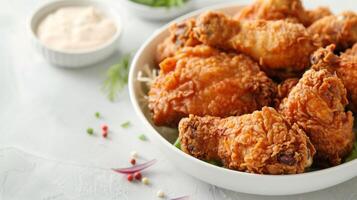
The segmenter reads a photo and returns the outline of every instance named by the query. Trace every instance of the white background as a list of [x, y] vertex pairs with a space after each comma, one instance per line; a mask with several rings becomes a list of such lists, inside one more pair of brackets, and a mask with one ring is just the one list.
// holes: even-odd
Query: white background
[[[44, 1], [37, 0], [0, 0], [0, 144], [0, 200], [25, 199], [57, 200], [72, 199], [156, 199], [156, 190], [161, 189], [171, 198], [190, 194], [192, 199], [237, 199], [241, 200], [266, 199], [331, 199], [348, 200], [357, 199], [357, 178], [327, 190], [301, 195], [285, 197], [264, 197], [231, 192], [202, 182], [182, 173], [166, 160], [150, 141], [140, 141], [137, 136], [146, 132], [141, 123], [135, 115], [130, 103], [127, 89], [120, 94], [118, 102], [110, 103], [103, 94], [101, 88], [106, 68], [116, 62], [122, 53], [135, 51], [145, 39], [164, 23], [143, 21], [128, 13], [119, 4], [120, 0], [109, 1], [123, 16], [125, 20], [124, 34], [117, 53], [105, 61], [89, 68], [74, 70], [56, 68], [48, 64], [33, 49], [28, 37], [27, 20], [32, 11]], [[128, 183], [123, 176], [112, 173], [108, 168], [128, 166], [128, 161], [132, 150], [136, 150], [143, 159], [158, 158], [158, 163], [144, 173], [153, 183], [148, 187], [138, 183]], [[328, 5], [336, 12], [348, 9], [357, 10], [357, 3], [353, 0], [336, 1], [332, 0], [310, 0], [305, 2], [306, 7], [316, 7], [316, 5]], [[102, 139], [98, 133], [94, 136], [89, 136], [85, 133], [88, 126], [98, 130], [101, 123], [107, 123], [111, 131], [108, 139]], [[212, 0], [206, 1], [198, 0], [200, 7], [226, 1]], [[120, 123], [130, 120], [133, 125], [127, 129], [120, 128]], [[93, 116], [97, 110], [104, 116], [100, 121]]]

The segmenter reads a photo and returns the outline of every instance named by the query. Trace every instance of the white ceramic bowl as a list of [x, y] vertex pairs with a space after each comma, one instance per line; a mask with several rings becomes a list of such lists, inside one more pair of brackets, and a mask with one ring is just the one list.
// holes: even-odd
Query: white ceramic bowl
[[[31, 40], [35, 47], [42, 55], [47, 61], [56, 66], [73, 68], [87, 66], [98, 62], [108, 57], [118, 48], [119, 38], [123, 29], [122, 21], [119, 15], [109, 6], [101, 2], [86, 0], [78, 0], [74, 1], [62, 0], [55, 1], [51, 1], [37, 8], [30, 18], [29, 23], [29, 29]], [[41, 41], [37, 38], [36, 34], [36, 30], [41, 20], [49, 14], [58, 9], [66, 6], [94, 6], [99, 9], [103, 11], [104, 14], [111, 18], [115, 21], [117, 27], [117, 31], [115, 35], [109, 41], [102, 45], [97, 48], [85, 51], [75, 52], [71, 52], [63, 51], [52, 49], [41, 43]]]
[[144, 19], [151, 20], [169, 20], [184, 14], [194, 9], [195, 5], [195, 0], [190, 0], [183, 5], [181, 6], [168, 8], [162, 7], [152, 7], [145, 5], [133, 2], [129, 0], [121, 0], [123, 4], [127, 7], [129, 11], [138, 16]]
[[[168, 34], [168, 26], [158, 31], [145, 42], [137, 53], [133, 60], [129, 77], [129, 87], [132, 103], [136, 112], [146, 127], [154, 143], [166, 154], [167, 158], [183, 171], [197, 178], [214, 185], [239, 192], [263, 195], [289, 195], [310, 192], [330, 187], [350, 179], [357, 175], [357, 160], [352, 161], [341, 165], [323, 170], [295, 175], [261, 175], [235, 171], [215, 166], [199, 160], [182, 152], [172, 145], [173, 141], [177, 135], [175, 135], [175, 131], [153, 125], [147, 106], [142, 100], [145, 93], [145, 85], [135, 80], [139, 71], [145, 71], [144, 67], [146, 63], [153, 68], [154, 66], [154, 55], [157, 44], [163, 40]], [[238, 4], [230, 4], [228, 5], [219, 6], [208, 8], [211, 10], [219, 10], [229, 14], [241, 8]], [[196, 16], [203, 11], [199, 10], [176, 20], [179, 21], [191, 17]]]

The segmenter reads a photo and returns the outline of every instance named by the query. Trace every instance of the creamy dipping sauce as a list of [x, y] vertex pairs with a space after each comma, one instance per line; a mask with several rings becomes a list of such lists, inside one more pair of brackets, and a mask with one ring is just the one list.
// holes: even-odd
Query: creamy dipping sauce
[[37, 31], [37, 36], [42, 43], [48, 47], [56, 50], [74, 52], [72, 51], [79, 52], [94, 49], [103, 45], [113, 38], [117, 31], [117, 28], [114, 21], [106, 16], [97, 8], [89, 6], [75, 6], [71, 7], [64, 7], [59, 9], [45, 17], [39, 25]]

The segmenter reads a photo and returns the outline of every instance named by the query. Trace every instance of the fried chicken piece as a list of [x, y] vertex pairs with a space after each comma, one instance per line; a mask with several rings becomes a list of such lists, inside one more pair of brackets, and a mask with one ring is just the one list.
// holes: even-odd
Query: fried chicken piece
[[297, 124], [290, 125], [274, 108], [264, 107], [259, 111], [237, 117], [222, 118], [209, 116], [201, 117], [191, 115], [187, 118], [181, 120], [179, 126], [179, 136], [181, 143], [181, 149], [188, 154], [200, 159], [207, 160], [217, 160], [222, 162], [225, 167], [236, 170], [253, 173], [266, 174], [289, 174], [302, 173], [305, 169], [311, 165], [315, 149], [302, 129], [299, 128]]
[[276, 98], [274, 100], [274, 107], [277, 108], [278, 108], [282, 100], [287, 97], [294, 86], [298, 83], [299, 79], [297, 78], [290, 78], [285, 80], [277, 86], [277, 91]]
[[195, 19], [188, 19], [188, 20], [171, 25], [169, 29], [170, 34], [163, 42], [158, 45], [156, 52], [156, 59], [157, 63], [159, 63], [168, 57], [174, 56], [175, 53], [181, 48], [187, 46], [195, 46], [199, 44], [200, 42], [196, 39], [194, 38], [193, 33], [192, 31], [195, 26]]
[[308, 27], [312, 25], [312, 24], [318, 20], [327, 16], [329, 16], [334, 15], [328, 7], [319, 7], [313, 10], [306, 10], [305, 13], [303, 23], [306, 26], [304, 27]]
[[335, 45], [331, 45], [325, 48], [321, 48], [314, 53], [312, 57], [312, 61], [315, 69], [329, 69], [332, 73], [336, 72], [338, 76], [342, 81], [344, 85], [347, 90], [347, 94], [349, 102], [348, 108], [357, 114], [357, 42], [352, 48], [341, 54], [340, 58], [334, 54]]
[[349, 107], [356, 115], [357, 111], [357, 42], [352, 48], [348, 50], [340, 56], [341, 59], [340, 64], [338, 69], [336, 70], [338, 75], [342, 80], [348, 92], [349, 101], [350, 101]]
[[314, 52], [311, 56], [311, 60], [312, 68], [316, 70], [326, 69], [332, 73], [334, 73], [339, 66], [340, 66], [340, 62], [341, 60], [338, 56], [334, 54], [334, 51], [336, 47], [336, 45], [332, 44], [324, 48], [320, 48]]
[[353, 44], [357, 42], [357, 15], [353, 12], [345, 12], [341, 14], [336, 16], [333, 15], [325, 17], [319, 20], [314, 23], [308, 28], [308, 32], [312, 35], [314, 41], [321, 47], [325, 47], [331, 44], [335, 44], [338, 51], [343, 51], [348, 48], [350, 48]]
[[318, 70], [312, 69], [306, 72], [289, 94], [280, 105], [280, 111], [289, 122], [298, 124], [307, 134], [317, 151], [316, 159], [321, 163], [326, 163], [332, 165], [336, 165], [340, 164], [342, 159], [351, 152], [354, 140], [353, 125], [353, 120], [352, 113], [344, 111], [347, 104], [346, 91], [341, 80], [336, 75], [331, 73], [325, 69]]
[[254, 21], [236, 21], [229, 18], [222, 13], [212, 12], [208, 12], [203, 14], [198, 18], [196, 28], [193, 28], [197, 38], [204, 44], [220, 48], [234, 50], [248, 55], [258, 62], [266, 73], [271, 76], [286, 77], [282, 74], [293, 74], [297, 72], [301, 72], [310, 65], [309, 59], [310, 55], [317, 47], [313, 45], [313, 42], [310, 38], [304, 26], [297, 24], [290, 23], [281, 20], [277, 21], [266, 21], [262, 20]]
[[320, 7], [315, 10], [305, 10], [300, 0], [256, 0], [253, 4], [242, 9], [238, 14], [234, 16], [235, 19], [240, 20], [256, 20], [260, 19], [267, 20], [286, 20], [290, 22], [297, 23], [301, 23], [308, 28], [311, 24], [315, 21], [321, 18], [332, 14], [328, 8], [324, 7]]
[[292, 22], [300, 22], [301, 17], [304, 13], [304, 9], [300, 0], [256, 0], [253, 4], [248, 6], [244, 8], [238, 13], [234, 17], [234, 19], [239, 20], [255, 20], [259, 19], [268, 20], [280, 20], [284, 19], [288, 20]]
[[190, 114], [194, 114], [200, 116], [209, 115], [223, 117], [235, 115], [239, 115], [252, 112], [264, 106], [271, 104], [275, 93], [276, 87], [272, 80], [267, 77], [264, 72], [260, 71], [258, 64], [245, 55], [228, 54], [204, 45], [200, 45], [195, 47], [187, 47], [183, 49], [173, 57], [165, 59], [160, 65], [161, 69], [159, 76], [153, 83], [149, 92], [149, 107], [153, 115], [153, 120], [156, 125], [163, 125], [176, 126], [181, 118], [186, 117]]
[[341, 56], [342, 60], [347, 61], [347, 62], [350, 61], [355, 62], [357, 58], [357, 43], [355, 43], [352, 47], [352, 48], [345, 51]]

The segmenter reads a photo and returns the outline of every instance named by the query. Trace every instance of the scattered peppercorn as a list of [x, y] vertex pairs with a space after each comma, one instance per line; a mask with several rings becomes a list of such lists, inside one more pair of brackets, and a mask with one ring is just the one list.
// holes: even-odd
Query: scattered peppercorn
[[87, 132], [89, 135], [93, 135], [94, 131], [93, 128], [89, 128], [88, 127]]
[[134, 178], [132, 174], [130, 174], [127, 176], [127, 180], [130, 182], [133, 181]]
[[158, 190], [157, 192], [157, 196], [160, 198], [163, 198], [165, 195], [163, 191], [162, 190]]
[[138, 157], [138, 153], [136, 151], [132, 151], [131, 154], [132, 158], [137, 158]]
[[137, 180], [141, 180], [142, 176], [140, 172], [136, 172], [135, 174], [134, 172], [134, 178]]
[[133, 157], [130, 161], [131, 164], [134, 165], [136, 164], [136, 161]]
[[101, 127], [103, 132], [107, 132], [108, 130], [108, 126], [105, 124], [104, 123]]
[[142, 183], [146, 185], [150, 184], [149, 183], [149, 179], [147, 177], [143, 177], [142, 179]]
[[105, 138], [107, 138], [108, 134], [108, 132], [103, 132], [102, 136]]

